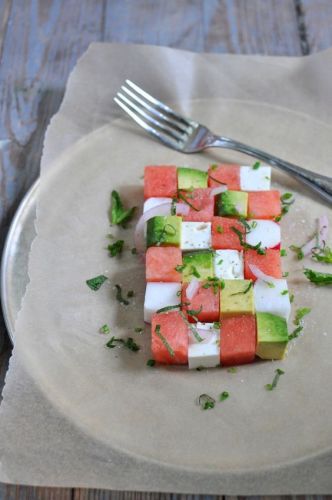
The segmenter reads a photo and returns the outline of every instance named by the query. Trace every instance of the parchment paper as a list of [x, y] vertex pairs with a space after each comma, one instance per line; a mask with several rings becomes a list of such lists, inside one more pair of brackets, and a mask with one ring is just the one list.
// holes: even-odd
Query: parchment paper
[[[289, 255], [284, 262], [284, 270], [291, 270], [289, 283], [296, 296], [295, 307], [311, 306], [313, 310], [306, 323], [305, 335], [296, 341], [287, 359], [279, 363], [258, 363], [240, 368], [236, 375], [221, 369], [197, 372], [176, 368], [149, 369], [144, 365], [149, 357], [148, 332], [134, 338], [143, 346], [139, 354], [103, 348], [107, 339], [97, 329], [107, 321], [115, 335], [134, 335], [133, 328], [141, 325], [144, 288], [144, 267], [128, 250], [120, 261], [108, 258], [107, 247], [109, 192], [117, 188], [128, 203], [142, 205], [142, 171], [144, 164], [170, 162], [205, 168], [210, 161], [227, 160], [249, 161], [238, 155], [218, 151], [187, 157], [153, 142], [126, 119], [120, 119], [110, 100], [126, 76], [216, 130], [265, 149], [285, 158], [330, 175], [332, 121], [327, 110], [332, 99], [328, 81], [332, 66], [332, 52], [302, 59], [199, 55], [159, 48], [95, 44], [81, 60], [70, 79], [64, 103], [48, 130], [43, 160], [37, 223], [37, 235], [32, 248], [29, 268], [30, 282], [16, 327], [15, 346], [0, 412], [0, 480], [31, 484], [219, 494], [331, 493], [332, 404], [330, 386], [332, 362], [331, 311], [331, 290], [313, 288], [303, 281], [300, 265]], [[313, 230], [316, 215], [331, 212], [300, 185], [275, 172], [275, 185], [296, 193], [297, 204], [283, 225], [283, 244], [300, 243]], [[203, 412], [195, 405], [195, 398], [204, 391], [215, 395], [227, 389], [232, 397], [213, 411]], [[114, 299], [114, 283], [136, 290], [134, 303], [124, 309]], [[84, 280], [105, 272], [111, 279], [97, 294], [88, 289]], [[263, 385], [271, 381], [275, 367], [282, 367], [286, 372], [276, 391], [266, 392]], [[123, 235], [129, 249], [132, 245], [132, 231], [112, 230], [114, 236]]]

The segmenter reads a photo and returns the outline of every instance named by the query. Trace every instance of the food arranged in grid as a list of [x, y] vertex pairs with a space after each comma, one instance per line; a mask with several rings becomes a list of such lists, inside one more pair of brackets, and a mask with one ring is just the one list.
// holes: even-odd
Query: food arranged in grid
[[153, 358], [157, 363], [187, 365], [192, 368], [238, 365], [252, 362], [256, 359], [282, 359], [287, 349], [288, 337], [287, 323], [290, 313], [290, 301], [287, 284], [282, 274], [280, 251], [281, 235], [280, 230], [281, 204], [279, 191], [271, 189], [271, 168], [257, 163], [253, 166], [226, 165], [213, 165], [206, 171], [190, 168], [165, 165], [145, 167], [144, 182], [144, 212], [136, 231], [136, 245], [140, 251], [146, 250], [146, 289], [144, 307], [144, 321], [151, 324], [151, 346]]

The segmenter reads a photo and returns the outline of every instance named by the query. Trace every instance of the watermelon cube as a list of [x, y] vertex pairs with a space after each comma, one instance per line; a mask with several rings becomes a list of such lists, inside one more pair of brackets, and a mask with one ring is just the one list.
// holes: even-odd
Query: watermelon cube
[[281, 262], [280, 251], [276, 249], [267, 249], [264, 255], [262, 255], [251, 249], [249, 249], [244, 251], [244, 275], [246, 279], [251, 279], [254, 281], [256, 280], [256, 276], [251, 269], [251, 266], [255, 266], [266, 275], [279, 279], [282, 278]]
[[242, 279], [242, 281], [244, 277], [243, 268], [243, 253], [236, 250], [216, 250], [214, 254], [214, 273], [217, 278], [222, 279]]
[[182, 266], [182, 254], [180, 249], [175, 247], [149, 247], [146, 253], [146, 282], [182, 282], [182, 277], [181, 273], [175, 269]]
[[152, 197], [167, 197], [172, 198], [177, 195], [177, 171], [176, 167], [171, 165], [167, 166], [162, 165], [160, 166], [146, 166], [144, 170], [144, 198], [146, 199]]
[[144, 321], [150, 324], [152, 315], [160, 309], [170, 306], [180, 305], [181, 299], [181, 283], [162, 283], [148, 282], [146, 288], [144, 304]]
[[240, 223], [237, 219], [232, 218], [216, 216], [212, 218], [212, 249], [228, 249], [237, 250], [241, 251], [243, 248], [240, 242], [240, 238], [232, 228], [234, 228], [243, 235], [243, 239], [245, 239], [245, 229], [244, 225]]
[[240, 167], [240, 180], [241, 190], [246, 191], [265, 191], [270, 190], [271, 178], [271, 167], [267, 166], [260, 165], [259, 168], [255, 169], [251, 166], [244, 166]]
[[238, 217], [247, 217], [248, 209], [248, 193], [240, 191], [226, 191], [216, 196], [216, 207], [217, 215], [223, 216]]
[[273, 190], [268, 191], [248, 192], [248, 217], [255, 219], [273, 219], [281, 215], [281, 208], [280, 195], [279, 191]]
[[214, 323], [204, 323], [198, 322], [195, 326], [197, 332], [202, 341], [199, 341], [191, 331], [189, 333], [188, 359], [189, 369], [196, 369], [201, 367], [208, 368], [212, 368], [218, 366], [220, 363], [220, 331]]
[[255, 308], [257, 312], [267, 312], [281, 317], [288, 321], [291, 311], [291, 307], [287, 282], [285, 279], [272, 279], [267, 282], [261, 279], [257, 279], [254, 286], [254, 294]]
[[204, 189], [194, 189], [190, 191], [180, 191], [178, 197], [180, 203], [186, 203], [189, 208], [189, 213], [183, 216], [183, 220], [188, 221], [207, 222], [211, 221], [214, 214], [214, 198], [211, 194], [211, 189], [208, 188]]
[[182, 222], [181, 239], [181, 249], [185, 251], [188, 250], [198, 250], [207, 249], [211, 248], [211, 222]]
[[206, 280], [214, 275], [213, 260], [213, 253], [210, 251], [201, 251], [199, 252], [189, 252], [183, 255], [183, 263], [184, 267], [183, 272], [183, 282], [189, 282], [194, 278], [202, 281]]
[[256, 350], [256, 323], [255, 316], [245, 314], [243, 315], [231, 316], [222, 318], [221, 324], [220, 345], [220, 357], [221, 365], [227, 366], [244, 364], [254, 361]]
[[222, 288], [220, 295], [220, 313], [222, 318], [229, 316], [235, 316], [245, 314], [253, 315], [255, 311], [254, 306], [254, 299], [252, 282], [249, 280], [244, 280], [236, 279], [234, 280], [224, 280], [224, 288]]
[[254, 246], [261, 243], [261, 247], [266, 248], [280, 248], [281, 236], [281, 232], [279, 224], [271, 220], [261, 220], [247, 220], [250, 227], [250, 231], [246, 235], [246, 243]]
[[285, 319], [273, 314], [261, 312], [256, 313], [257, 323], [257, 341], [256, 354], [262, 359], [283, 359], [285, 353], [287, 348], [288, 340], [288, 334], [287, 323]]
[[189, 311], [194, 314], [188, 314], [188, 318], [190, 322], [194, 322], [196, 317], [201, 322], [208, 322], [210, 323], [219, 320], [220, 296], [218, 287], [208, 286], [207, 282], [201, 282], [198, 289], [192, 298], [188, 300], [187, 294], [188, 284], [183, 284], [182, 293], [182, 310], [186, 313]]
[[157, 216], [150, 218], [147, 222], [147, 247], [154, 246], [180, 246], [181, 238], [181, 227], [182, 221], [181, 217], [175, 216]]
[[165, 313], [157, 313], [152, 315], [151, 324], [151, 349], [153, 358], [156, 362], [166, 364], [188, 364], [188, 343], [189, 341], [188, 326], [185, 320], [179, 311], [170, 311]]
[[240, 169], [239, 165], [233, 164], [215, 164], [210, 166], [208, 173], [209, 177], [208, 182], [209, 187], [217, 187], [223, 184], [226, 184], [228, 189], [237, 191], [241, 189], [240, 184]]

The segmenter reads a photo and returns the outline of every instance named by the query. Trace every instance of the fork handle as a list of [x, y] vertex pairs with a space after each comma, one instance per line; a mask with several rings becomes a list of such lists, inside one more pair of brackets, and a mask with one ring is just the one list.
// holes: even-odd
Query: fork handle
[[208, 147], [221, 147], [238, 151], [254, 157], [283, 171], [292, 175], [316, 192], [323, 198], [331, 204], [332, 204], [332, 178], [308, 170], [291, 163], [269, 154], [261, 150], [226, 137], [212, 135], [209, 141]]

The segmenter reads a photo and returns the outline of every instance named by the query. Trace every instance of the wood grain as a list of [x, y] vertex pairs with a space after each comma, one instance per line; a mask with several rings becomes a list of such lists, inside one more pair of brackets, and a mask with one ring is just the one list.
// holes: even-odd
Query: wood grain
[[13, 485], [0, 485], [0, 500], [71, 500], [73, 497], [73, 490], [69, 488], [48, 488]]
[[324, 0], [301, 0], [303, 18], [305, 26], [307, 41], [310, 53], [320, 51], [332, 46], [332, 2]]

